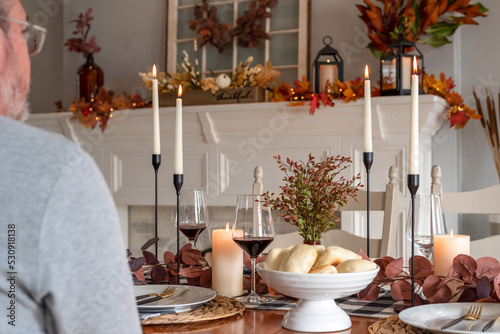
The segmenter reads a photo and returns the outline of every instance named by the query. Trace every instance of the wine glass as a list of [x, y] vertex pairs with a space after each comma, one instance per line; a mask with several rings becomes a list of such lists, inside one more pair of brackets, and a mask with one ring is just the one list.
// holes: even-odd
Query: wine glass
[[[434, 244], [434, 236], [440, 234], [448, 234], [443, 212], [441, 194], [417, 194], [415, 198], [415, 223], [414, 227], [415, 245], [418, 249], [428, 259], [433, 252]], [[412, 234], [411, 219], [412, 215], [411, 204], [410, 205], [407, 223], [406, 234], [407, 238], [411, 241]]]
[[259, 296], [255, 291], [255, 260], [274, 239], [274, 230], [270, 208], [264, 205], [263, 196], [259, 195], [239, 195], [237, 199], [235, 215], [235, 219], [232, 231], [233, 240], [242, 248], [244, 252], [248, 254], [251, 260], [251, 289], [250, 293], [244, 302], [251, 304], [258, 304], [264, 301], [268, 301], [268, 299]]
[[180, 198], [180, 204], [179, 229], [189, 240], [191, 242], [192, 248], [196, 249], [196, 243], [200, 234], [208, 227], [208, 216], [204, 193], [203, 189], [187, 189], [181, 191]]

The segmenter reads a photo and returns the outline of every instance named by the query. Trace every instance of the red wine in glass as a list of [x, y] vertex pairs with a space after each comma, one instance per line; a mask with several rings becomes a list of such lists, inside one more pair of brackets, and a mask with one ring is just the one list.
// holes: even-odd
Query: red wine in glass
[[190, 241], [192, 241], [196, 242], [200, 233], [204, 231], [207, 227], [208, 226], [194, 225], [181, 225], [179, 229]]
[[245, 251], [249, 256], [254, 258], [260, 255], [264, 250], [274, 239], [274, 237], [235, 237], [233, 239], [237, 245]]
[[255, 290], [255, 267], [256, 259], [274, 239], [274, 229], [272, 221], [272, 217], [270, 208], [264, 205], [264, 201], [262, 195], [239, 195], [237, 200], [233, 230], [232, 239], [244, 252], [250, 256], [251, 264], [251, 287], [249, 295], [242, 300], [248, 304], [258, 304], [269, 301], [269, 298], [259, 296]]

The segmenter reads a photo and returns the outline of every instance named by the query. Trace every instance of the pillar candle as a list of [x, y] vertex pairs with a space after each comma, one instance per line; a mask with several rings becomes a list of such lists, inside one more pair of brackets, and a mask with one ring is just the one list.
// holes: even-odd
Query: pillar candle
[[371, 90], [369, 76], [368, 67], [366, 64], [365, 70], [364, 93], [364, 152], [373, 152], [372, 141], [372, 131], [371, 108]]
[[183, 144], [182, 137], [183, 139], [182, 128], [182, 86], [179, 86], [178, 94], [178, 98], [176, 100], [176, 112], [175, 129], [174, 152], [174, 174], [183, 174]]
[[319, 78], [320, 76], [320, 83], [319, 92], [321, 93], [325, 91], [325, 88], [327, 81], [331, 84], [335, 83], [338, 76], [338, 69], [337, 65], [320, 65]]
[[412, 75], [411, 98], [410, 132], [409, 155], [409, 169], [408, 174], [419, 174], [419, 112], [418, 108], [419, 92], [419, 77], [417, 74], [417, 70], [416, 59], [414, 56], [414, 74]]
[[[212, 289], [222, 295], [230, 297], [243, 294], [243, 251], [233, 240], [233, 234], [227, 223], [226, 229], [217, 229], [212, 231]], [[243, 237], [243, 230], [235, 230], [235, 235]]]
[[404, 89], [410, 89], [411, 87], [410, 83], [412, 72], [412, 61], [410, 57], [402, 57], [402, 63], [401, 67], [402, 79], [401, 87]]
[[160, 136], [159, 113], [158, 90], [158, 84], [156, 67], [154, 64], [153, 69], [152, 92], [152, 97], [153, 119], [153, 154], [161, 154], [160, 143]]
[[434, 271], [435, 275], [443, 276], [447, 276], [454, 259], [457, 255], [462, 254], [470, 255], [470, 236], [466, 235], [453, 235], [453, 231], [448, 235], [434, 235]]

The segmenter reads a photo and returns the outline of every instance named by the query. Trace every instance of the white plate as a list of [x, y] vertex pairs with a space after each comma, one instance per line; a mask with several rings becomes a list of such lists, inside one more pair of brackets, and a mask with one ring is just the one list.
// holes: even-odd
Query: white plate
[[[186, 289], [189, 290], [167, 298], [146, 304], [138, 305], [139, 311], [146, 312], [176, 312], [174, 313], [187, 311], [213, 299], [217, 296], [216, 292], [212, 290], [195, 286], [176, 286], [175, 294], [176, 293]], [[161, 293], [168, 285], [141, 285], [139, 286], [134, 286], [135, 296], [151, 293]]]
[[[453, 333], [460, 334], [483, 333], [482, 328], [490, 321], [500, 314], [500, 304], [488, 303], [444, 303], [440, 304], [431, 304], [413, 307], [405, 310], [399, 314], [399, 318], [406, 323], [415, 327], [431, 331], [435, 333]], [[471, 306], [482, 306], [481, 318], [477, 321], [463, 321], [444, 330], [439, 329], [444, 325], [454, 319], [466, 314]], [[500, 321], [498, 321], [485, 333], [500, 333]]]

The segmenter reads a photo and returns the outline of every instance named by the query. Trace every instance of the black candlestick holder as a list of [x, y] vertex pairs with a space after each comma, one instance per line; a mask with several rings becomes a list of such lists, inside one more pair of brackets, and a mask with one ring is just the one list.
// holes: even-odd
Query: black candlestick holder
[[367, 241], [367, 256], [370, 257], [370, 171], [373, 161], [373, 152], [364, 152], [363, 155], [363, 162], [365, 166], [366, 170], [366, 174], [367, 196], [367, 229], [366, 233]]
[[[178, 258], [180, 256], [179, 252], [180, 248], [180, 231], [179, 226], [180, 220], [179, 222], [180, 216], [180, 194], [183, 183], [183, 174], [174, 174], [173, 177], [173, 182], [176, 190], [177, 200], [177, 213], [176, 218], [177, 232], [176, 237], [177, 235], [177, 254]], [[180, 283], [180, 265], [178, 265], [177, 268], [177, 285], [181, 284]], [[180, 261], [177, 262], [180, 263]]]
[[[152, 157], [152, 164], [154, 168], [155, 174], [155, 238], [158, 238], [158, 171], [161, 164], [161, 154], [153, 154]], [[155, 256], [158, 257], [158, 242], [156, 242], [155, 245]]]
[[414, 259], [415, 253], [414, 255], [415, 245], [415, 235], [414, 231], [415, 223], [415, 196], [419, 187], [419, 174], [408, 174], [407, 182], [408, 186], [411, 196], [411, 213], [412, 211], [411, 218], [411, 283], [412, 289], [411, 302], [411, 306], [414, 306], [415, 280], [414, 277]]

